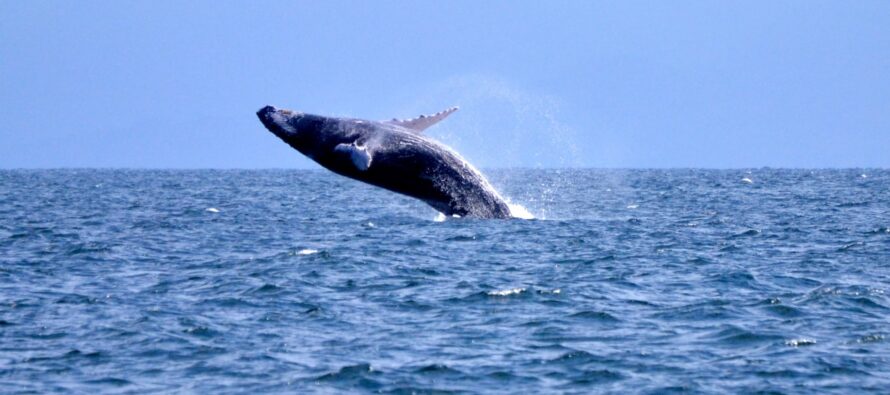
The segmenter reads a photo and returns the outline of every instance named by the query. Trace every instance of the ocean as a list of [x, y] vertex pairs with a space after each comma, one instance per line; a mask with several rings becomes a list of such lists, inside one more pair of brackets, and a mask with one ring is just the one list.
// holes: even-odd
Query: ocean
[[535, 219], [489, 220], [443, 218], [423, 203], [320, 170], [0, 170], [0, 393], [655, 393], [890, 393], [890, 169], [794, 170], [764, 168], [735, 170], [508, 169], [483, 171], [504, 196], [534, 215]]

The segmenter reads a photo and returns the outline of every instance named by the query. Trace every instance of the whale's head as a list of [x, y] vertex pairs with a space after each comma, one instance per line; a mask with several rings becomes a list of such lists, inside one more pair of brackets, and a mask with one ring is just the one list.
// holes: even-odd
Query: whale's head
[[312, 133], [313, 131], [308, 129], [306, 114], [284, 109], [279, 109], [273, 106], [266, 106], [257, 111], [257, 115], [260, 120], [267, 129], [277, 136], [287, 141], [288, 138], [293, 138], [300, 134]]
[[312, 157], [315, 149], [326, 140], [327, 117], [318, 116], [284, 109], [279, 109], [273, 106], [266, 106], [257, 111], [257, 116], [266, 128], [282, 140], [305, 155]]

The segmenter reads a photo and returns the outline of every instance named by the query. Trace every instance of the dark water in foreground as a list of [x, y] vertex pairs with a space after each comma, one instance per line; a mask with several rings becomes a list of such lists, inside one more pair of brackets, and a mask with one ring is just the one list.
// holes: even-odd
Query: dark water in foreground
[[763, 169], [750, 171], [648, 170], [492, 171], [489, 178], [506, 194], [544, 220], [435, 220], [435, 212], [418, 202], [320, 171], [0, 171], [0, 392], [397, 392], [611, 392], [622, 393], [719, 392], [837, 393], [890, 392], [890, 170], [778, 170]]

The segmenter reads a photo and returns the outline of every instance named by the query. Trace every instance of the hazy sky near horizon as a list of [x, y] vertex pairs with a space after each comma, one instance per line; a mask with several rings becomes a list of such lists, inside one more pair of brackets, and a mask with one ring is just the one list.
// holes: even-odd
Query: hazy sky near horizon
[[0, 168], [87, 167], [209, 168], [313, 168], [317, 166], [265, 131], [253, 113], [266, 104], [314, 113], [382, 119], [432, 113], [457, 104], [462, 110], [427, 132], [482, 167], [536, 166], [635, 167], [890, 167], [890, 1], [612, 1], [491, 1], [417, 2], [395, 1], [82, 1], [0, 1]]

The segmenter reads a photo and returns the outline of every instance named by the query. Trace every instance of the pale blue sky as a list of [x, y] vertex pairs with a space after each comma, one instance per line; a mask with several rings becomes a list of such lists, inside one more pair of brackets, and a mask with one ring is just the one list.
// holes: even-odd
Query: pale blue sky
[[890, 167], [890, 1], [675, 1], [553, 2], [531, 1], [384, 2], [358, 1], [336, 2], [26, 1], [0, 1], [0, 167], [89, 167], [218, 168], [316, 167], [263, 129], [253, 113], [265, 104], [311, 112], [377, 119], [412, 116], [460, 104], [461, 110], [428, 133], [457, 149], [478, 166], [707, 167]]

